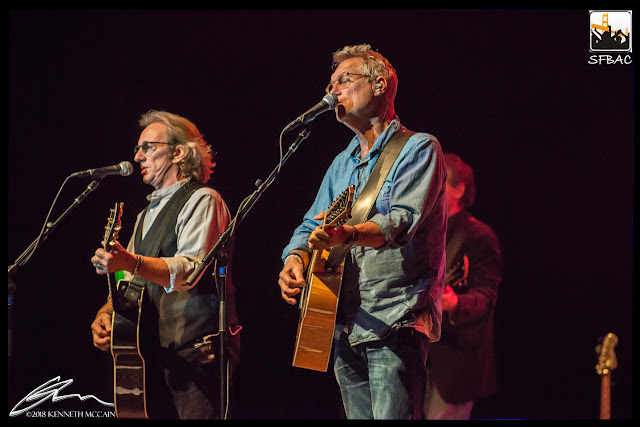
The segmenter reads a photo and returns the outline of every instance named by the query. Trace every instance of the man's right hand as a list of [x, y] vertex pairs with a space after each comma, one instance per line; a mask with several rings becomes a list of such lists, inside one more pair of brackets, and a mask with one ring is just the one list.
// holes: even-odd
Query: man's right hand
[[91, 325], [91, 328], [94, 346], [98, 348], [103, 351], [109, 350], [110, 346], [111, 324], [112, 320], [112, 316], [108, 312], [103, 311], [99, 312]]
[[279, 275], [278, 283], [281, 289], [281, 296], [286, 302], [292, 305], [296, 304], [297, 300], [293, 297], [301, 292], [301, 288], [305, 285], [304, 270], [303, 264], [299, 258], [295, 256], [291, 256], [286, 259], [285, 264]]

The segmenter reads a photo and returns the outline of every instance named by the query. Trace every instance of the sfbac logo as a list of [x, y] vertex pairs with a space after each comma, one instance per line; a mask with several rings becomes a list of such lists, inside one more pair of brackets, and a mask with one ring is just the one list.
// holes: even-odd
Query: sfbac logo
[[631, 40], [632, 34], [632, 11], [604, 11], [594, 10], [590, 12], [590, 52], [601, 52], [605, 51], [612, 52], [632, 52], [632, 46]]

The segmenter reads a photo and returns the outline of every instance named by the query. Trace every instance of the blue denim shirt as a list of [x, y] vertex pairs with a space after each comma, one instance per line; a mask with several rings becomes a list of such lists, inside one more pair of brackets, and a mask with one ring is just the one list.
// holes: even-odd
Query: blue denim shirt
[[[446, 167], [441, 146], [435, 137], [426, 133], [417, 133], [408, 140], [391, 169], [372, 209], [368, 220], [375, 222], [383, 232], [387, 243], [379, 248], [355, 246], [346, 254], [336, 331], [347, 330], [351, 345], [382, 339], [403, 320], [415, 321], [415, 328], [428, 336], [430, 341], [439, 340], [442, 315], [441, 302], [445, 271], [446, 202], [445, 194]], [[350, 185], [355, 185], [355, 199], [363, 188], [373, 169], [381, 150], [401, 125], [397, 117], [377, 139], [368, 154], [361, 160], [358, 137], [354, 137], [345, 150], [336, 156], [324, 177], [314, 202], [282, 253], [282, 260], [293, 249], [308, 250], [308, 237], [321, 222], [312, 217], [323, 211]]]

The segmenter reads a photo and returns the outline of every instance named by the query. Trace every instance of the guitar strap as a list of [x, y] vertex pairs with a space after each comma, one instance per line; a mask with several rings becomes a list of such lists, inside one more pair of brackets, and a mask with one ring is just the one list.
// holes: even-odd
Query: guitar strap
[[[146, 215], [148, 206], [141, 216], [140, 223], [136, 232], [136, 242], [142, 242], [140, 247], [136, 247], [136, 252], [143, 254], [147, 256], [156, 257], [159, 255], [164, 240], [168, 232], [175, 230], [175, 219], [178, 213], [192, 194], [203, 185], [197, 183], [189, 182], [176, 191], [167, 204], [158, 215], [158, 216], [151, 227], [157, 231], [149, 236], [150, 239], [142, 239], [142, 224]], [[131, 280], [124, 296], [129, 302], [133, 303], [138, 301], [143, 290], [146, 285], [147, 280], [139, 276], [134, 276]]]
[[446, 243], [446, 268], [447, 272], [451, 268], [458, 256], [457, 256], [464, 241], [467, 236], [467, 231], [466, 227], [460, 227], [460, 229], [455, 231], [448, 239]]
[[[349, 225], [354, 225], [362, 223], [367, 220], [384, 182], [391, 168], [408, 139], [416, 133], [403, 127], [395, 133], [385, 146], [379, 156], [375, 166], [363, 189], [358, 196], [353, 206], [350, 219], [345, 222]], [[325, 271], [330, 272], [334, 271], [342, 262], [349, 248], [339, 245], [332, 248], [325, 264]]]

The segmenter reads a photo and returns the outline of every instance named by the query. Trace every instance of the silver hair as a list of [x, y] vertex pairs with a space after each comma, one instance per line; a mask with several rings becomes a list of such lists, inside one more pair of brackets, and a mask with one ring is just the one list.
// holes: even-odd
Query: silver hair
[[392, 104], [397, 92], [398, 80], [396, 70], [388, 60], [379, 53], [371, 49], [370, 44], [361, 44], [359, 45], [347, 46], [333, 53], [333, 63], [332, 65], [334, 69], [342, 62], [347, 59], [358, 57], [363, 59], [360, 71], [364, 74], [370, 76], [374, 79], [379, 76], [385, 77], [387, 81], [387, 100]]
[[163, 123], [166, 127], [169, 146], [175, 147], [179, 145], [185, 147], [187, 153], [184, 159], [179, 165], [181, 173], [186, 176], [197, 182], [204, 183], [208, 182], [215, 166], [214, 158], [215, 154], [212, 150], [211, 146], [207, 144], [197, 127], [190, 121], [182, 116], [164, 111], [151, 110], [141, 116], [139, 120], [139, 125], [144, 128], [155, 122]]

